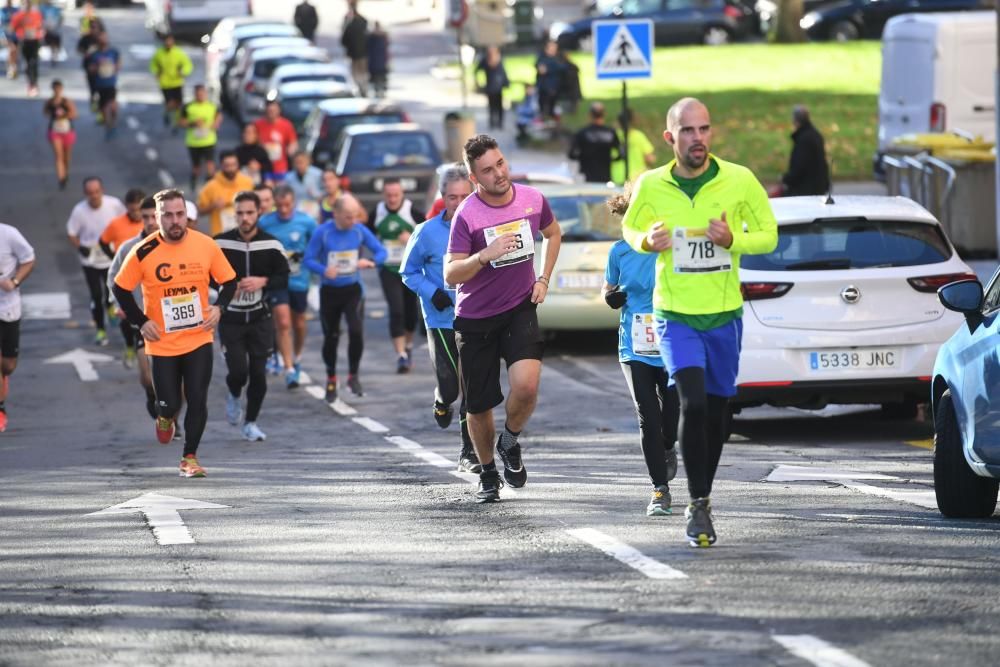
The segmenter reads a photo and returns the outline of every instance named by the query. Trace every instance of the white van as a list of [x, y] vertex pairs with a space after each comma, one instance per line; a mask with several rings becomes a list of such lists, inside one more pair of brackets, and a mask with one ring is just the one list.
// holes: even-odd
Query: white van
[[876, 174], [881, 173], [881, 157], [894, 138], [904, 134], [955, 131], [994, 141], [996, 119], [994, 73], [997, 61], [997, 33], [996, 14], [992, 11], [902, 14], [887, 21], [882, 40], [882, 75], [879, 105], [878, 152], [875, 163]]
[[218, 22], [227, 17], [239, 17], [252, 15], [252, 0], [145, 0], [147, 28], [160, 35], [171, 33], [178, 37], [196, 41], [213, 31]]

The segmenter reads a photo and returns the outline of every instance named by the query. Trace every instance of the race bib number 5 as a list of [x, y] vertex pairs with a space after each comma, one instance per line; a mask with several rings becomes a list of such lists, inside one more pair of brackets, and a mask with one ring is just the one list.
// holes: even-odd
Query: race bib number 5
[[493, 268], [498, 268], [530, 260], [534, 254], [534, 241], [531, 226], [527, 219], [505, 223], [494, 227], [484, 229], [485, 240], [488, 245], [501, 235], [512, 232], [515, 236], [516, 245], [515, 249], [490, 263]]
[[732, 270], [732, 260], [730, 252], [726, 249], [713, 243], [706, 235], [706, 229], [676, 228], [673, 233], [673, 260], [675, 273], [708, 273]]
[[161, 302], [164, 325], [164, 332], [169, 333], [189, 329], [199, 326], [203, 321], [203, 316], [200, 299], [197, 293], [183, 295], [164, 297]]
[[633, 315], [631, 329], [632, 349], [635, 354], [641, 356], [659, 356], [659, 341], [655, 329], [656, 325], [653, 313], [638, 313]]

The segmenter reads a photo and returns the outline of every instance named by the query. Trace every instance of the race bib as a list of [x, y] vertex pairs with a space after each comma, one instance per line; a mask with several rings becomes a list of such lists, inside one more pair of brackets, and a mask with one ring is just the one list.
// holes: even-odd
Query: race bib
[[385, 241], [383, 244], [389, 254], [385, 263], [389, 265], [401, 265], [405, 248], [404, 244], [397, 240]]
[[53, 120], [52, 131], [55, 133], [67, 133], [71, 131], [71, 124], [69, 119], [65, 118], [62, 118]]
[[210, 136], [210, 128], [206, 127], [195, 127], [193, 133], [195, 138], [199, 140], [206, 139]]
[[34, 40], [38, 39], [38, 30], [31, 28], [26, 28], [24, 31], [24, 40]]
[[708, 273], [732, 270], [732, 260], [730, 252], [726, 249], [716, 245], [706, 235], [706, 229], [676, 228], [673, 232], [673, 260], [675, 273]]
[[114, 77], [116, 73], [115, 63], [113, 61], [103, 60], [98, 67], [98, 74], [100, 78], [105, 79]]
[[493, 227], [484, 229], [484, 234], [487, 246], [502, 234], [515, 233], [516, 249], [489, 263], [494, 269], [530, 260], [534, 254], [534, 241], [531, 226], [527, 219], [516, 220]]
[[659, 340], [656, 331], [656, 325], [653, 313], [637, 313], [632, 316], [631, 331], [632, 350], [637, 356], [659, 356]]
[[359, 255], [357, 248], [352, 250], [332, 251], [328, 253], [327, 266], [335, 266], [339, 275], [356, 273]]
[[257, 305], [262, 299], [263, 290], [259, 289], [258, 290], [248, 291], [239, 290], [231, 303], [233, 305], [244, 308]]
[[199, 296], [197, 292], [188, 294], [169, 297], [164, 297], [161, 301], [161, 306], [164, 324], [164, 332], [169, 333], [189, 329], [199, 326], [203, 321], [203, 315]]
[[281, 160], [283, 153], [283, 149], [281, 143], [273, 142], [266, 142], [264, 145], [266, 151], [269, 158], [272, 162]]
[[232, 207], [225, 207], [219, 211], [221, 226], [223, 232], [234, 229], [237, 225], [235, 209]]
[[312, 200], [304, 200], [298, 203], [298, 207], [305, 213], [314, 219], [319, 219], [319, 210], [320, 209], [319, 202]]
[[297, 275], [301, 273], [302, 260], [301, 253], [292, 251], [286, 251], [286, 257], [288, 262], [291, 276]]

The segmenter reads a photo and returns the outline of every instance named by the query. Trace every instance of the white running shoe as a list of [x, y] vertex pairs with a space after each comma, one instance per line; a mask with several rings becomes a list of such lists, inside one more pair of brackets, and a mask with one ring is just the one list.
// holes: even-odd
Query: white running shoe
[[226, 406], [225, 412], [228, 423], [234, 426], [238, 426], [241, 420], [243, 413], [240, 398], [227, 393]]
[[243, 438], [248, 441], [262, 441], [266, 440], [266, 434], [262, 432], [255, 422], [247, 422], [243, 427], [242, 432]]

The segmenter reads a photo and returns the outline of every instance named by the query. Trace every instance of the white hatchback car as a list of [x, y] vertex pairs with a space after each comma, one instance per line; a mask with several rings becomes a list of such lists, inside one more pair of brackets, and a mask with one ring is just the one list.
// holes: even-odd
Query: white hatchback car
[[960, 258], [934, 216], [909, 198], [876, 196], [843, 196], [828, 200], [823, 197], [795, 197], [771, 200], [779, 226], [779, 246], [771, 254], [741, 257], [741, 281], [745, 299], [743, 347], [734, 410], [762, 404], [818, 409], [830, 404], [881, 404], [887, 416], [908, 417], [916, 414], [917, 404], [930, 401], [930, 383], [938, 347], [960, 326], [963, 317], [943, 309], [935, 293], [940, 286], [976, 275]]

